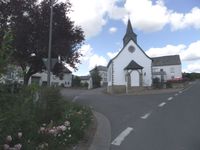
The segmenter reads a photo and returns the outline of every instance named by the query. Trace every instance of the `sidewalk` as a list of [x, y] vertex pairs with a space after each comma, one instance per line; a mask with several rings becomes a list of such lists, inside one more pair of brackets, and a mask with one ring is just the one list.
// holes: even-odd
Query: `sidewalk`
[[96, 120], [95, 119], [96, 129], [95, 133], [92, 137], [92, 134], [89, 134], [90, 137], [87, 137], [90, 139], [87, 139], [86, 143], [82, 142], [76, 147], [73, 148], [73, 150], [108, 150], [110, 149], [111, 133], [111, 128], [109, 120], [103, 115], [100, 113], [93, 111], [94, 116]]

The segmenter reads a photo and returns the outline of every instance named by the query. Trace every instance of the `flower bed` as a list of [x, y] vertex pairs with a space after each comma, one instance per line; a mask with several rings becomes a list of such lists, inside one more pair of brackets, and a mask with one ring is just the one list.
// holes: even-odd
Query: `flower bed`
[[83, 136], [85, 131], [88, 127], [90, 123], [92, 118], [92, 114], [89, 108], [67, 102], [62, 98], [58, 89], [52, 88], [46, 88], [40, 89], [33, 87], [26, 87], [21, 90], [17, 93], [12, 94], [4, 90], [0, 90], [0, 149], [7, 150], [40, 150], [44, 149], [53, 150], [65, 150], [72, 145], [77, 143]]

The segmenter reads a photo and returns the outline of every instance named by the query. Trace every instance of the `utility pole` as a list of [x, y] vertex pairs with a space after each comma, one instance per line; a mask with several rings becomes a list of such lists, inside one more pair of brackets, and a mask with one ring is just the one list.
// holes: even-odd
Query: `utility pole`
[[49, 33], [49, 43], [48, 48], [49, 46], [48, 53], [48, 64], [47, 71], [48, 69], [47, 80], [47, 85], [50, 86], [51, 86], [51, 80], [50, 82], [51, 78], [51, 56], [52, 42], [52, 29], [53, 15], [53, 1], [55, 0], [50, 0], [50, 18]]

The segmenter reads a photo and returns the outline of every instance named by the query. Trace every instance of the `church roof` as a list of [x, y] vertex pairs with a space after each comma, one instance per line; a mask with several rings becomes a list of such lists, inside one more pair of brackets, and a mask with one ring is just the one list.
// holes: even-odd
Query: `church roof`
[[168, 56], [156, 57], [152, 58], [152, 66], [161, 66], [176, 65], [180, 65], [181, 63], [179, 55], [170, 55], [172, 56]]
[[143, 67], [138, 64], [133, 60], [123, 69], [126, 70], [132, 70], [143, 69]]

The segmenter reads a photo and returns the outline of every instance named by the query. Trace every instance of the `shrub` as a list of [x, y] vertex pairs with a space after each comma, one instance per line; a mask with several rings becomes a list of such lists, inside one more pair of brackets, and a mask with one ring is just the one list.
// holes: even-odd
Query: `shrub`
[[0, 149], [4, 149], [7, 147], [18, 147], [19, 149], [38, 150], [42, 149], [55, 150], [62, 150], [66, 149], [70, 145], [76, 143], [83, 135], [85, 130], [88, 126], [91, 120], [91, 112], [89, 108], [84, 107], [64, 101], [58, 89], [54, 88], [45, 88], [39, 89], [35, 86], [31, 86], [20, 89], [19, 93], [0, 92]]

